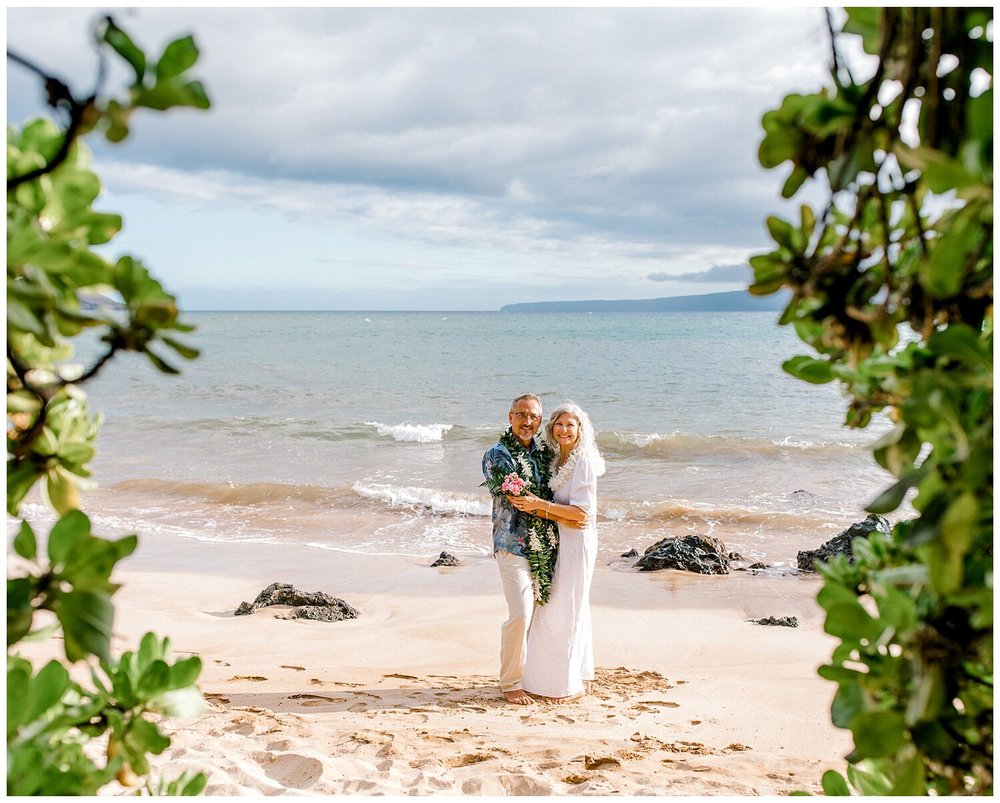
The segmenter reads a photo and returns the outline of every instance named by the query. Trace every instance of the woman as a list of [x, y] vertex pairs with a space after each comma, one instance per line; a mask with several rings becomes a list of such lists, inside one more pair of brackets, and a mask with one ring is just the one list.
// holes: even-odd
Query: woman
[[511, 503], [520, 510], [554, 520], [558, 523], [559, 545], [550, 597], [547, 603], [536, 607], [529, 630], [523, 689], [534, 696], [555, 700], [572, 699], [583, 695], [594, 676], [591, 616], [589, 596], [597, 552], [596, 516], [597, 512], [596, 482], [605, 470], [605, 464], [596, 447], [594, 429], [586, 413], [572, 402], [564, 402], [553, 411], [546, 427], [546, 439], [559, 452], [553, 463], [550, 486], [554, 493], [554, 502], [548, 502], [532, 495], [511, 498]]

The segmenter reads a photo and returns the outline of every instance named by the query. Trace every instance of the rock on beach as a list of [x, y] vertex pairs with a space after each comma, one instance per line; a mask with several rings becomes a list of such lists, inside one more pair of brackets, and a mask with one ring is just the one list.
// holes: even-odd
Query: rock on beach
[[725, 544], [713, 537], [692, 534], [681, 537], [671, 537], [665, 538], [649, 547], [635, 565], [641, 571], [652, 571], [664, 569], [676, 569], [703, 574], [729, 574], [728, 551]]
[[828, 562], [836, 555], [843, 554], [849, 562], [854, 563], [853, 540], [860, 537], [867, 538], [874, 532], [891, 533], [892, 526], [885, 517], [871, 513], [863, 522], [854, 523], [848, 528], [816, 549], [799, 551], [797, 555], [797, 564], [799, 569], [803, 571], [816, 571], [815, 562]]
[[268, 586], [259, 593], [253, 603], [242, 602], [233, 614], [237, 616], [250, 614], [263, 607], [277, 605], [294, 607], [294, 611], [278, 617], [284, 619], [306, 619], [331, 622], [357, 618], [361, 613], [341, 599], [322, 592], [304, 592], [296, 589], [290, 584], [275, 582]]

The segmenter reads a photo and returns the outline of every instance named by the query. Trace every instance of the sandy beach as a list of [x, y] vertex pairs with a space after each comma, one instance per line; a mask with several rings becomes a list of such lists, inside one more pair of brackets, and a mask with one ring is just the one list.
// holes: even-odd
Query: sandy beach
[[[164, 722], [173, 744], [153, 762], [154, 772], [173, 778], [185, 769], [209, 774], [208, 795], [337, 794], [404, 795], [785, 795], [797, 790], [817, 792], [824, 769], [841, 767], [851, 739], [828, 722], [833, 688], [814, 673], [832, 649], [813, 597], [816, 579], [742, 574], [701, 578], [672, 571], [636, 574], [619, 562], [597, 566], [592, 596], [598, 678], [589, 697], [567, 704], [506, 705], [495, 685], [499, 630], [506, 611], [492, 558], [460, 555], [461, 566], [430, 568], [433, 558], [363, 555], [270, 544], [224, 544], [180, 538], [145, 538], [136, 554], [119, 565], [114, 650], [133, 649], [147, 629], [171, 637], [175, 656], [198, 654], [204, 663], [200, 684], [209, 706], [197, 719]], [[236, 618], [233, 610], [275, 580], [340, 597], [363, 613], [355, 620], [331, 623], [279, 619], [287, 610], [275, 606]], [[770, 615], [799, 617], [799, 628], [767, 627], [746, 620]], [[26, 647], [26, 655], [42, 659], [60, 647], [56, 641]]]

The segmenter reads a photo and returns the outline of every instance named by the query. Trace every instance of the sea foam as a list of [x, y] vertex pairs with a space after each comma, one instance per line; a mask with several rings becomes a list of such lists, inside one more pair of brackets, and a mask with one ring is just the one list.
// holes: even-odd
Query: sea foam
[[376, 422], [364, 422], [368, 426], [375, 427], [380, 437], [390, 437], [395, 440], [401, 442], [433, 443], [442, 441], [445, 433], [454, 427], [450, 424], [416, 424], [404, 423], [392, 425]]
[[427, 510], [436, 515], [455, 514], [483, 517], [491, 515], [491, 504], [490, 499], [420, 487], [402, 487], [385, 484], [359, 483], [352, 486], [356, 493], [364, 498], [383, 502], [392, 508], [415, 508]]

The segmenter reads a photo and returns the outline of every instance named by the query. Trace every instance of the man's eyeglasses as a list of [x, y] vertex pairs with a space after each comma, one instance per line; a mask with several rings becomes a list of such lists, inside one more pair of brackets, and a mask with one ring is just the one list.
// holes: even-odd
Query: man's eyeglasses
[[539, 415], [518, 411], [512, 413], [514, 417], [521, 420], [534, 421], [541, 421], [541, 415]]

